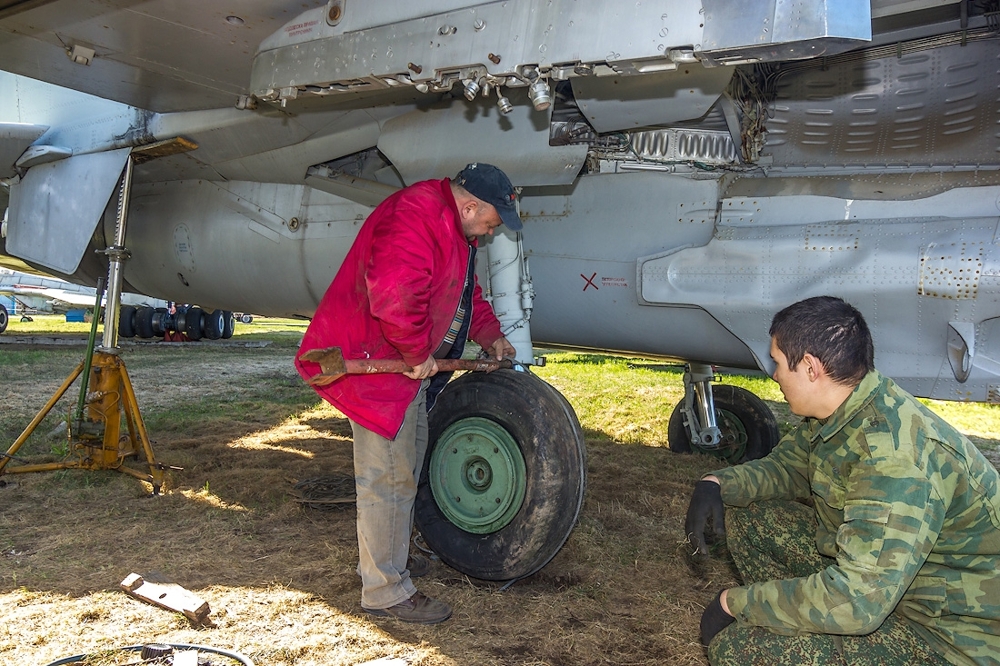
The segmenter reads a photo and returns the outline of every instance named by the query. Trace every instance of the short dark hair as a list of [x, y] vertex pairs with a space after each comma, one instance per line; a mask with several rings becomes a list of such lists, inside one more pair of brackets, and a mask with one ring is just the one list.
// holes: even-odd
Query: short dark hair
[[863, 317], [857, 309], [839, 298], [830, 296], [820, 296], [803, 300], [786, 307], [774, 316], [769, 332], [778, 348], [785, 356], [790, 369], [794, 369], [807, 352], [818, 358], [829, 375], [835, 382], [846, 385], [857, 385], [867, 373], [874, 369], [874, 349], [871, 334]]

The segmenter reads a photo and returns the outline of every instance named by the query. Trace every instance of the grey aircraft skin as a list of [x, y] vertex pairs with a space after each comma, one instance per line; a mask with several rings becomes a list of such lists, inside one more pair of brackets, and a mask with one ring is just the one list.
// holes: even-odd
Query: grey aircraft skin
[[[874, 328], [878, 367], [917, 395], [945, 399], [994, 401], [1000, 381], [997, 231], [1000, 151], [996, 18], [979, 3], [937, 1], [799, 2], [791, 16], [782, 16], [784, 3], [735, 1], [610, 3], [594, 1], [242, 2], [239, 16], [222, 14], [200, 2], [58, 1], [0, 3], [0, 145], [0, 170], [12, 198], [5, 250], [49, 272], [89, 284], [104, 270], [90, 249], [110, 243], [116, 180], [128, 149], [181, 135], [199, 147], [137, 166], [126, 246], [133, 253], [124, 273], [132, 290], [179, 302], [280, 316], [311, 316], [370, 206], [401, 185], [447, 176], [473, 160], [497, 163], [523, 188], [521, 254], [531, 265], [527, 283], [532, 342], [618, 351], [768, 371], [768, 319], [778, 308], [809, 295], [836, 294], [859, 306]], [[529, 82], [541, 82], [551, 103], [541, 112], [528, 100]], [[506, 115], [496, 105], [498, 95], [513, 107]], [[481, 90], [466, 100], [467, 81]]]
[[[479, 275], [521, 360], [531, 362], [533, 344], [640, 354], [686, 362], [690, 371], [677, 425], [710, 449], [720, 441], [712, 407], [713, 365], [770, 372], [768, 326], [775, 311], [805, 297], [832, 293], [859, 307], [873, 330], [877, 368], [920, 397], [1000, 403], [1000, 41], [996, 0], [637, 0], [522, 0], [474, 1], [243, 0], [230, 11], [200, 0], [0, 0], [0, 211], [9, 202], [5, 253], [73, 282], [92, 284], [108, 270], [99, 250], [114, 244], [118, 179], [132, 151], [156, 158], [136, 160], [127, 225], [125, 289], [172, 301], [272, 316], [311, 317], [365, 217], [385, 196], [414, 181], [451, 176], [473, 160], [499, 165], [521, 190], [522, 231], [485, 239]], [[723, 410], [743, 412], [728, 398]]]

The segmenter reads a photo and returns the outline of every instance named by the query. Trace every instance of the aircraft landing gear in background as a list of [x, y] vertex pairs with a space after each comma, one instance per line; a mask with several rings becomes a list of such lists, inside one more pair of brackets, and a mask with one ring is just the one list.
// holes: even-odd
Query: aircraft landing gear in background
[[571, 406], [556, 389], [526, 371], [498, 370], [488, 373], [471, 372], [447, 384], [429, 415], [429, 444], [418, 489], [415, 510], [416, 524], [428, 546], [449, 566], [472, 577], [492, 581], [513, 581], [536, 573], [552, 559], [567, 540], [581, 511], [586, 481], [586, 461], [583, 431]]
[[701, 452], [718, 457], [732, 464], [765, 457], [779, 440], [779, 430], [773, 414], [764, 402], [750, 391], [733, 385], [711, 385], [714, 374], [710, 366], [691, 364], [686, 367], [684, 378], [686, 396], [674, 409], [668, 424], [669, 450], [679, 453]]
[[172, 332], [185, 334], [188, 339], [195, 341], [205, 338], [211, 340], [232, 338], [235, 326], [235, 318], [232, 312], [223, 310], [205, 311], [198, 307], [178, 308], [176, 313], [172, 314], [165, 308], [137, 307], [125, 305], [121, 309], [118, 332], [121, 337], [129, 338], [134, 337], [147, 338], [162, 337]]

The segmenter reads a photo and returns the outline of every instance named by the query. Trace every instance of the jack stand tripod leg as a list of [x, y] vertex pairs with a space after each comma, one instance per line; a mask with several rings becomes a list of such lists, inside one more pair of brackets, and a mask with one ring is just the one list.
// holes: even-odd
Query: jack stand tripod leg
[[[152, 485], [154, 495], [159, 494], [163, 481], [163, 471], [155, 461], [154, 455], [131, 382], [124, 364], [119, 367], [124, 395], [124, 403], [123, 407], [126, 411], [128, 423], [134, 424], [139, 435], [150, 471], [148, 477], [137, 472], [133, 475], [149, 481]], [[132, 474], [132, 471], [123, 467], [122, 470]]]
[[[84, 364], [82, 361], [70, 374], [60, 387], [41, 410], [29, 424], [10, 448], [5, 455], [0, 456], [0, 474], [2, 474], [7, 464], [17, 452], [38, 425], [47, 415], [76, 379], [83, 370]], [[11, 472], [16, 471], [12, 469]]]

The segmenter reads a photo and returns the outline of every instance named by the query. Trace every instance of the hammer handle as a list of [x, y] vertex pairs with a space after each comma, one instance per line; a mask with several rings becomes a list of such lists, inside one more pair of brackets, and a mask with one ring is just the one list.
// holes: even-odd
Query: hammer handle
[[[401, 359], [344, 359], [347, 374], [400, 373], [404, 373], [413, 369]], [[444, 359], [437, 359], [438, 371], [447, 372], [459, 370], [480, 371], [488, 372], [502, 368], [511, 368], [513, 364], [508, 360]]]

